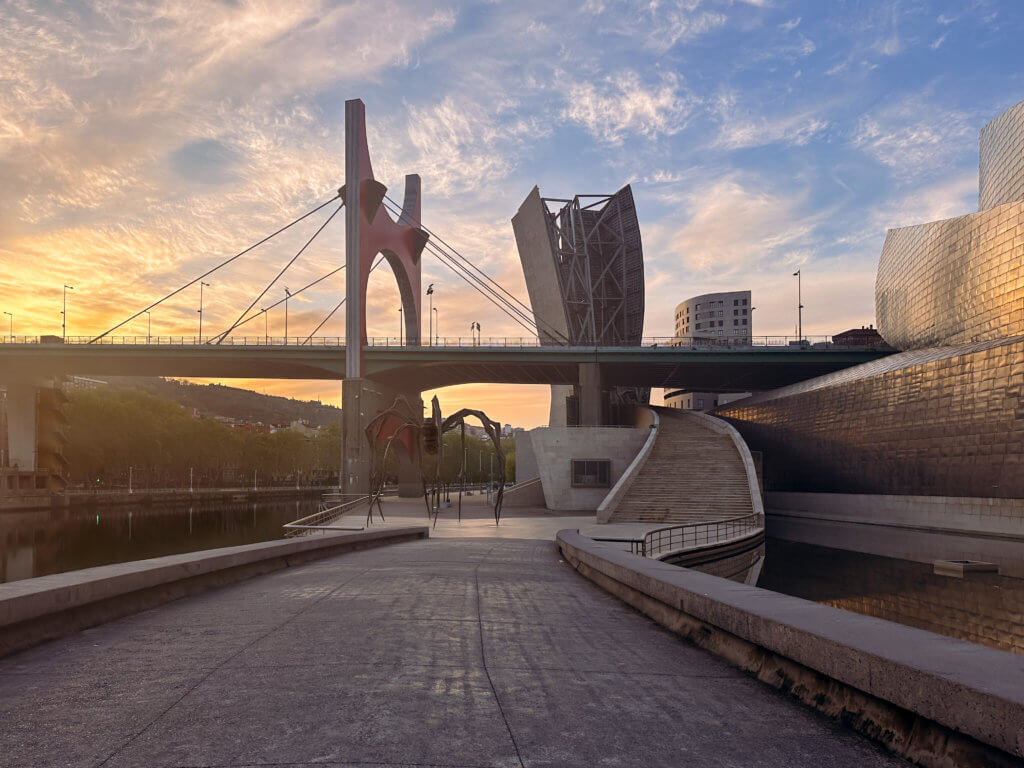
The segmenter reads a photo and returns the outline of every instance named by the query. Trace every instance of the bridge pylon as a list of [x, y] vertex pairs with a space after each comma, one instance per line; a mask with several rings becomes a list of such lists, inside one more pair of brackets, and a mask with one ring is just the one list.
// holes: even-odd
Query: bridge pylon
[[[421, 330], [421, 255], [429, 237], [418, 225], [421, 214], [421, 185], [419, 175], [406, 175], [403, 207], [397, 221], [393, 220], [383, 203], [388, 188], [374, 179], [367, 140], [364, 103], [358, 99], [345, 101], [345, 184], [342, 190], [346, 219], [346, 376], [342, 390], [343, 426], [342, 492], [355, 495], [364, 495], [368, 492], [370, 457], [363, 430], [377, 412], [391, 405], [397, 392], [384, 392], [382, 387], [364, 378], [364, 350], [367, 343], [366, 318], [366, 298], [369, 275], [378, 253], [386, 259], [397, 281], [402, 304], [406, 346], [419, 346]], [[400, 490], [409, 493], [409, 477], [415, 477], [415, 495], [419, 495], [418, 468], [400, 468]], [[413, 403], [419, 401], [419, 390], [412, 381], [410, 389], [402, 393]]]

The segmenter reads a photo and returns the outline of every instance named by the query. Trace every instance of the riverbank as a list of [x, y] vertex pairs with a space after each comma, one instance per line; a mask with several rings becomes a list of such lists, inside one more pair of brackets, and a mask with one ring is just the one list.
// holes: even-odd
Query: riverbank
[[241, 487], [229, 488], [166, 489], [110, 490], [74, 490], [59, 494], [48, 494], [18, 495], [6, 497], [0, 496], [0, 513], [51, 509], [104, 507], [128, 505], [146, 506], [217, 502], [243, 502], [318, 498], [327, 492], [336, 490], [336, 486], [309, 486], [305, 487], [283, 486], [284, 487], [248, 488]]

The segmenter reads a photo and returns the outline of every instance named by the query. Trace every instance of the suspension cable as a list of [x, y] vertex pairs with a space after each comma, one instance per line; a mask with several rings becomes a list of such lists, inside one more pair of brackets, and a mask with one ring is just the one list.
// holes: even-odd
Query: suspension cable
[[[291, 292], [289, 298], [296, 296], [329, 278], [346, 268], [346, 265], [342, 265], [301, 288]], [[271, 310], [284, 303], [285, 299], [281, 299], [261, 309], [260, 313], [256, 313], [239, 322], [236, 328], [246, 324], [258, 318], [262, 312]]]
[[90, 344], [100, 340], [119, 328], [151, 310], [163, 302], [172, 297], [224, 267], [319, 211], [341, 196], [340, 192], [333, 197], [303, 214], [288, 224], [219, 264], [198, 277], [185, 284], [101, 334], [90, 340]]
[[472, 280], [473, 275], [464, 273], [464, 268], [448, 256], [443, 250], [432, 248], [430, 252], [434, 255], [446, 266], [494, 305], [530, 333], [536, 335], [538, 330], [531, 324], [528, 317], [524, 320], [499, 301], [500, 297], [496, 296], [493, 292], [489, 292], [482, 288]]
[[[347, 297], [343, 297], [340, 302], [336, 305], [316, 327], [311, 333], [300, 345], [308, 344], [316, 333], [322, 326], [328, 322], [331, 318], [345, 303]], [[371, 274], [385, 260], [382, 255], [371, 268], [368, 274]], [[297, 292], [291, 296], [297, 295]], [[343, 266], [338, 269], [343, 269]]]
[[[484, 281], [486, 280], [497, 285], [493, 280], [463, 257], [458, 257], [480, 274], [482, 278], [468, 269], [443, 248], [435, 243], [432, 237], [426, 244], [426, 249], [434, 255], [466, 282], [517, 323], [532, 334], [537, 334], [537, 328], [530, 310], [513, 296], [515, 300], [523, 309], [518, 307], [499, 294]], [[391, 205], [387, 208], [398, 215], [397, 206], [390, 198], [384, 197]], [[444, 242], [441, 238], [437, 238], [439, 242]], [[563, 335], [555, 331], [558, 336]]]
[[215, 344], [219, 345], [223, 340], [241, 321], [280, 278], [284, 273], [302, 254], [344, 206], [344, 202], [339, 205], [295, 254], [266, 286], [247, 308], [227, 330], [217, 336]]
[[[405, 216], [429, 235], [434, 243], [439, 243], [447, 249], [449, 258], [461, 260], [471, 269], [480, 275], [484, 281], [495, 287], [508, 298], [497, 295], [500, 300], [516, 310], [518, 314], [525, 316], [531, 324], [538, 325], [543, 322], [544, 330], [554, 337], [561, 337], [564, 341], [569, 342], [566, 336], [548, 322], [537, 317], [532, 309], [460, 253], [443, 239], [425, 226], [413, 216], [407, 215], [399, 207], [396, 201], [385, 195], [385, 200], [391, 203], [394, 213]], [[492, 288], [487, 289], [494, 292]]]

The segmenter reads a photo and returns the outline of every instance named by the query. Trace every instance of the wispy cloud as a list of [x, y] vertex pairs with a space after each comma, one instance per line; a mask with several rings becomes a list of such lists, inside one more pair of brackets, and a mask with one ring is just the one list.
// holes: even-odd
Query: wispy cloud
[[879, 162], [893, 169], [906, 182], [926, 173], [942, 170], [949, 159], [970, 151], [974, 130], [967, 115], [960, 111], [938, 107], [920, 98], [902, 99], [897, 103], [860, 118], [853, 139], [854, 146], [864, 149]]
[[575, 82], [570, 84], [565, 95], [567, 103], [563, 112], [564, 118], [581, 125], [596, 138], [609, 144], [620, 144], [630, 135], [651, 138], [674, 134], [682, 130], [698, 99], [686, 92], [679, 77], [670, 73], [661, 75], [655, 83], [645, 84], [636, 72], [628, 71], [604, 78], [598, 82]]
[[712, 145], [724, 149], [735, 149], [764, 146], [775, 143], [802, 146], [827, 129], [830, 124], [813, 110], [791, 115], [775, 116], [759, 115], [753, 116], [738, 109], [736, 94], [730, 93], [718, 96], [712, 110], [720, 122], [720, 130]]

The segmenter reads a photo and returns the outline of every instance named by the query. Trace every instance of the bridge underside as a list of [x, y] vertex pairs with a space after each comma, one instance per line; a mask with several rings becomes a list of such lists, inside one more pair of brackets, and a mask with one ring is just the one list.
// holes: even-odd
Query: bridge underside
[[[580, 364], [599, 364], [603, 386], [642, 386], [684, 388], [706, 391], [745, 391], [773, 389], [881, 358], [888, 353], [869, 350], [809, 350], [767, 349], [706, 351], [680, 348], [462, 348], [366, 348], [365, 377], [400, 390], [426, 390], [471, 383], [532, 384], [579, 384]], [[219, 347], [203, 346], [172, 347], [103, 345], [87, 346], [0, 345], [0, 385], [11, 378], [69, 375], [98, 376], [151, 376], [260, 379], [339, 380], [345, 379], [345, 348], [336, 347]]]

